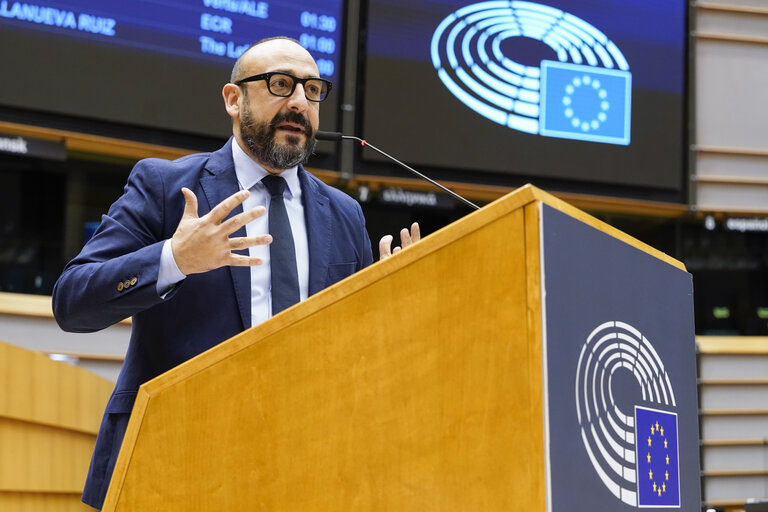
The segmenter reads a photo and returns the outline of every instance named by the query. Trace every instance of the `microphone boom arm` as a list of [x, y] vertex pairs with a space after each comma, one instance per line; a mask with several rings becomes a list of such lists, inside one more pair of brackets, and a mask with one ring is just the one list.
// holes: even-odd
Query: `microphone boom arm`
[[481, 208], [480, 207], [423, 174], [369, 143], [366, 140], [353, 136], [344, 135], [339, 132], [333, 132], [319, 131], [314, 134], [318, 140], [339, 140], [346, 139], [359, 141], [362, 146], [366, 146], [370, 148], [396, 163], [410, 172], [444, 191], [450, 195], [476, 210]]
[[461, 201], [474, 209], [478, 209], [481, 208], [460, 195], [455, 193], [449, 189], [409, 166], [364, 140], [354, 136], [342, 135], [341, 138], [355, 140], [360, 142], [361, 146], [366, 146], [370, 148], [393, 161], [409, 171], [451, 195], [453, 197]]

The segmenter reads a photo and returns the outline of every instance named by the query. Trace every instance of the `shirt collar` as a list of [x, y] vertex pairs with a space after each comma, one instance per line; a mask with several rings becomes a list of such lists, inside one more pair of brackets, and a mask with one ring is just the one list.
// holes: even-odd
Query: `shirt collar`
[[[237, 140], [233, 140], [232, 147], [232, 153], [237, 179], [242, 189], [249, 190], [255, 185], [264, 186], [259, 182], [270, 173], [265, 169], [246, 153], [240, 146]], [[286, 180], [288, 191], [291, 197], [296, 197], [300, 196], [300, 185], [298, 175], [298, 165], [280, 172], [282, 173], [278, 174]]]

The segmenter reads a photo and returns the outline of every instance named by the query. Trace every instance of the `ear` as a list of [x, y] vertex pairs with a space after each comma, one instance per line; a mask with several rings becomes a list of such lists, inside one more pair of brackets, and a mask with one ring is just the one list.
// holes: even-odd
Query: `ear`
[[239, 117], [240, 111], [240, 101], [242, 94], [241, 88], [232, 83], [228, 83], [222, 88], [222, 93], [227, 113], [233, 118]]

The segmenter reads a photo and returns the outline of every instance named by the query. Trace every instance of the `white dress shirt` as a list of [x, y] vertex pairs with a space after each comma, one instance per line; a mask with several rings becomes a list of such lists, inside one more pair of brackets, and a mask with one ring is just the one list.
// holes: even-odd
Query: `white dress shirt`
[[[284, 201], [291, 225], [296, 254], [300, 294], [300, 300], [308, 298], [309, 264], [309, 251], [306, 224], [301, 196], [302, 195], [297, 166], [284, 171], [279, 175], [286, 180], [287, 185], [284, 195]], [[271, 317], [271, 278], [269, 245], [258, 245], [249, 249], [250, 256], [261, 258], [264, 263], [251, 267], [251, 325], [255, 326]], [[243, 203], [244, 212], [262, 204], [269, 210], [270, 196], [260, 180], [269, 173], [245, 153], [235, 139], [232, 144], [232, 151], [239, 188], [248, 190], [252, 193]], [[166, 240], [162, 250], [157, 286], [158, 293], [162, 296], [168, 293], [171, 287], [186, 277], [178, 268], [173, 257], [170, 240]], [[268, 213], [245, 225], [248, 238], [268, 233]]]

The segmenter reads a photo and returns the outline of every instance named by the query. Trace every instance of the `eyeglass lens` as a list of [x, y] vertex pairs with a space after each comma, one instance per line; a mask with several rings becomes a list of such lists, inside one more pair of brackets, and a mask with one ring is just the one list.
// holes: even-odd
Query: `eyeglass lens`
[[[279, 73], [275, 73], [270, 78], [268, 82], [268, 86], [271, 93], [280, 96], [291, 96], [295, 88], [296, 80], [290, 75]], [[303, 83], [304, 93], [308, 99], [315, 101], [323, 100], [327, 94], [327, 84], [321, 80], [312, 79], [308, 79]]]

